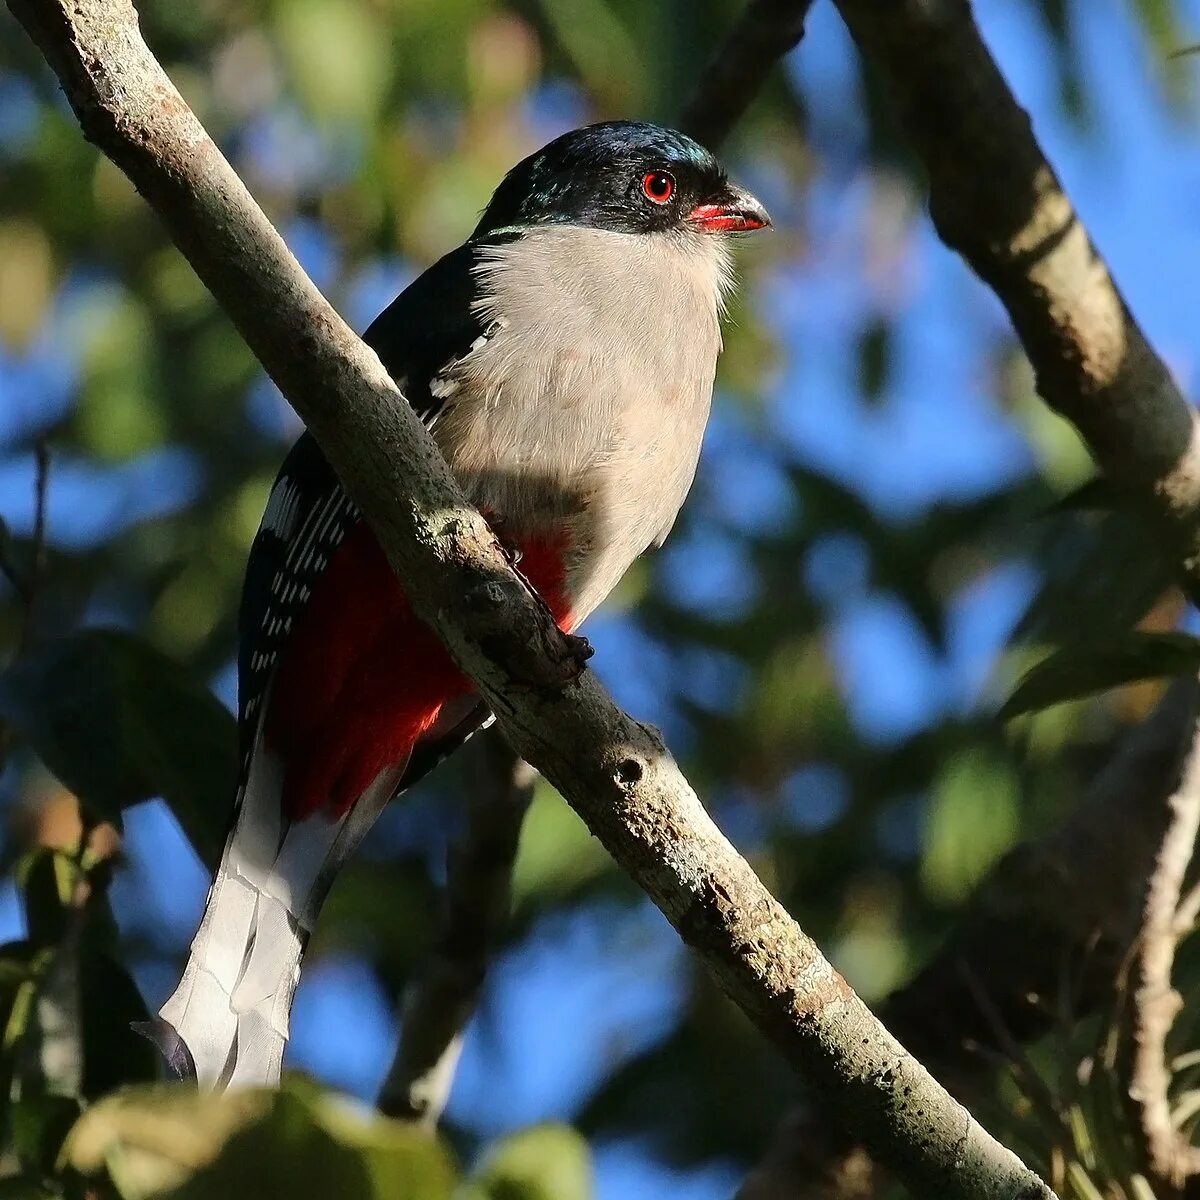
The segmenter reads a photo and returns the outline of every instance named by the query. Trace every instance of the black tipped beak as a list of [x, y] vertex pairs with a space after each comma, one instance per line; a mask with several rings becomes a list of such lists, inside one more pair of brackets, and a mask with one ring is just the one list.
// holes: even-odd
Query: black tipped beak
[[749, 192], [733, 184], [727, 184], [719, 195], [696, 206], [688, 216], [689, 221], [705, 232], [746, 232], [773, 226], [771, 220], [762, 204]]

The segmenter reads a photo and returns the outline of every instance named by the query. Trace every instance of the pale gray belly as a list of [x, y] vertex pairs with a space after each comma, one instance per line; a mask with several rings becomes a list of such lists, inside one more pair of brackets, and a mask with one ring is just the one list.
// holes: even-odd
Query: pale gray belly
[[569, 548], [567, 586], [576, 620], [581, 621], [608, 595], [638, 555], [667, 536], [692, 483], [708, 416], [716, 351], [688, 363], [687, 379], [647, 394], [641, 371], [631, 379], [610, 368], [605, 379], [586, 366], [535, 379], [512, 370], [503, 385], [459, 401], [435, 425], [436, 438], [466, 496], [483, 511], [499, 517], [513, 537], [564, 531]]

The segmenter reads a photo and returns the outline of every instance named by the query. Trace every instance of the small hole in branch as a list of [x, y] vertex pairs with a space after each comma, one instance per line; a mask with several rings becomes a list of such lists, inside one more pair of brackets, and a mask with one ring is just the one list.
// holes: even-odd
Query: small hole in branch
[[643, 765], [634, 759], [621, 760], [616, 769], [616, 777], [619, 783], [626, 786], [635, 784], [641, 780], [643, 775]]

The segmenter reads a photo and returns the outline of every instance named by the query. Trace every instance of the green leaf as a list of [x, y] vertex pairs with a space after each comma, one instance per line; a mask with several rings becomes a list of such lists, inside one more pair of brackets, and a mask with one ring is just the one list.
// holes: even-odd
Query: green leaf
[[386, 97], [390, 67], [387, 31], [379, 24], [375, 7], [344, 0], [293, 0], [279, 8], [277, 19], [278, 42], [294, 86], [311, 113], [319, 119], [359, 120], [373, 117]]
[[309, 1087], [292, 1086], [282, 1091], [241, 1091], [216, 1095], [177, 1084], [125, 1090], [94, 1105], [78, 1121], [65, 1142], [59, 1163], [92, 1180], [108, 1180], [124, 1200], [144, 1200], [168, 1194], [175, 1200], [224, 1200], [241, 1195], [259, 1200], [353, 1197], [357, 1200], [451, 1200], [456, 1171], [446, 1151], [426, 1134], [395, 1122], [365, 1117], [341, 1100], [324, 1097]]
[[553, 898], [568, 896], [612, 868], [612, 860], [574, 812], [550, 785], [539, 778], [530, 809], [522, 828], [518, 852], [513, 869], [512, 892], [516, 906], [548, 902]]
[[1200, 669], [1200, 639], [1181, 633], [1134, 633], [1125, 635], [1103, 646], [1073, 646], [1060, 649], [1031, 669], [1020, 681], [999, 712], [1001, 720], [1040, 710], [1056, 704], [1089, 696], [1121, 685], [1148, 679], [1185, 675]]
[[590, 1152], [586, 1140], [572, 1128], [561, 1125], [543, 1125], [524, 1130], [506, 1139], [490, 1152], [472, 1179], [466, 1194], [470, 1200], [592, 1200], [593, 1186]]
[[635, 111], [644, 108], [647, 89], [643, 52], [639, 43], [605, 0], [542, 0], [541, 6], [545, 19], [590, 91], [616, 110]]
[[920, 876], [925, 892], [936, 902], [949, 905], [961, 902], [972, 892], [995, 862], [1018, 840], [1020, 828], [1019, 786], [1010, 764], [1001, 757], [973, 747], [951, 757], [935, 783], [924, 822]]
[[111, 955], [114, 944], [111, 912], [103, 894], [94, 890], [80, 909], [76, 904], [76, 888], [85, 876], [75, 859], [59, 850], [41, 848], [24, 857], [17, 871], [31, 939], [0, 950], [0, 1021], [10, 1022], [20, 986], [27, 983], [29, 996], [11, 1029], [12, 1062], [4, 1062], [0, 1083], [16, 1064], [22, 1095], [46, 1092], [58, 1095], [96, 1097], [126, 1083], [156, 1079], [159, 1060], [152, 1046], [129, 1026], [148, 1017], [145, 1006], [128, 970]]
[[235, 721], [217, 700], [178, 665], [136, 637], [113, 630], [86, 630], [35, 648], [0, 674], [0, 719], [12, 726], [31, 744], [49, 768], [96, 814], [118, 821], [123, 808], [159, 795], [167, 800], [200, 856], [211, 869], [218, 861], [228, 825], [236, 777], [237, 755]]

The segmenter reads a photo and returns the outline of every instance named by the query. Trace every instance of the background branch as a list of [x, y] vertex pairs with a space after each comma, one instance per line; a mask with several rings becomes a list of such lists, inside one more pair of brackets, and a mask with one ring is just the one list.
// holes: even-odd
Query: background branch
[[954, 1200], [990, 1196], [1013, 1200], [1053, 1195], [1039, 1179], [981, 1128], [879, 1024], [716, 828], [654, 731], [621, 714], [590, 672], [579, 673], [578, 654], [511, 570], [482, 518], [466, 505], [433, 443], [378, 361], [318, 293], [146, 47], [129, 0], [7, 0], [59, 76], [86, 134], [110, 156], [158, 211], [174, 238], [281, 389], [307, 423], [366, 516], [419, 614], [434, 627], [492, 707], [510, 744], [553, 783], [625, 870], [644, 888], [724, 988], [882, 1161], [890, 1163], [915, 1192]]
[[715, 148], [722, 143], [760, 91], [769, 73], [781, 59], [801, 42], [812, 0], [750, 0], [703, 72], [696, 88], [680, 115], [679, 127], [705, 145]]
[[433, 953], [405, 1002], [399, 1049], [380, 1094], [379, 1107], [385, 1114], [435, 1127], [449, 1097], [465, 1029], [476, 1008], [490, 958], [498, 947], [510, 912], [512, 871], [523, 821], [533, 794], [537, 774], [492, 730], [478, 737], [479, 745], [471, 760], [470, 796], [465, 828], [449, 856], [442, 927]]
[[1028, 114], [1018, 105], [980, 35], [967, 0], [903, 3], [893, 0], [834, 0], [869, 68], [883, 79], [900, 126], [928, 175], [930, 216], [942, 241], [960, 254], [1004, 304], [1031, 363], [1042, 399], [1077, 427], [1101, 468], [1130, 501], [1155, 519], [1172, 560], [1183, 564], [1184, 583], [1194, 603], [1200, 594], [1200, 420], [1137, 325], [1079, 217], [1035, 139]]

